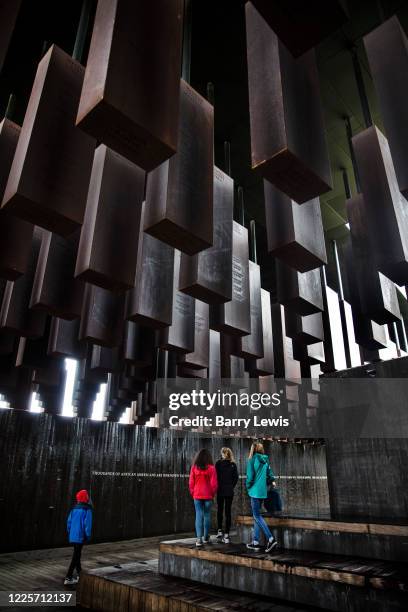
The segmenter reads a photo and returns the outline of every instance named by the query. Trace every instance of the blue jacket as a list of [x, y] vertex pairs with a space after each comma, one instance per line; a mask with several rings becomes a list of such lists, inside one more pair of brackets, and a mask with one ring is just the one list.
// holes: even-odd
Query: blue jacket
[[267, 486], [267, 477], [269, 477], [271, 481], [275, 480], [274, 474], [269, 464], [268, 456], [260, 453], [255, 453], [252, 458], [248, 460], [247, 467], [247, 472], [246, 485], [249, 496], [253, 498], [261, 499], [265, 499], [268, 497]]
[[67, 521], [67, 527], [69, 542], [73, 544], [78, 543], [82, 544], [90, 539], [92, 527], [92, 509], [91, 504], [77, 503], [70, 512]]

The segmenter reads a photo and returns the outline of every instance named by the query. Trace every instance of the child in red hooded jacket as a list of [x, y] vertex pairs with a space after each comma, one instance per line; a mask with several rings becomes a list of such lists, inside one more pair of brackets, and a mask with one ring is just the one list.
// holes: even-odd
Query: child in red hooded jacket
[[[67, 531], [70, 544], [72, 544], [74, 549], [72, 559], [64, 583], [66, 585], [77, 584], [81, 570], [81, 555], [83, 545], [90, 540], [92, 527], [92, 506], [90, 503], [89, 495], [87, 491], [83, 489], [76, 494], [76, 504], [70, 512], [67, 521]], [[77, 577], [72, 576], [75, 569], [77, 573]]]
[[197, 538], [196, 545], [198, 547], [210, 543], [210, 538], [209, 533], [211, 521], [211, 506], [218, 487], [217, 479], [217, 475], [211, 455], [207, 449], [201, 449], [197, 454], [190, 472], [189, 483], [190, 492], [194, 500], [195, 510], [196, 515], [195, 526]]

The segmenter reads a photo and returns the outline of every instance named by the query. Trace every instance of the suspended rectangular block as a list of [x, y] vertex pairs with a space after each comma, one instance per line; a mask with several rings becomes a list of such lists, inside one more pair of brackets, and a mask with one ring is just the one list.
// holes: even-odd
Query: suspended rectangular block
[[79, 336], [79, 340], [86, 340], [92, 343], [112, 348], [120, 345], [122, 340], [124, 317], [124, 300], [123, 296], [114, 294], [104, 289], [90, 284], [86, 284], [84, 295]]
[[245, 362], [243, 358], [232, 354], [233, 346], [237, 339], [226, 334], [220, 334], [221, 374], [221, 378], [232, 379], [243, 379], [245, 376]]
[[232, 300], [232, 238], [234, 195], [234, 182], [229, 176], [214, 166], [213, 222], [214, 230], [213, 246], [193, 256], [182, 254], [181, 259], [179, 290], [209, 304], [223, 303]]
[[403, 285], [408, 282], [408, 203], [399, 190], [390, 151], [387, 140], [377, 127], [372, 126], [353, 137], [353, 147], [357, 162], [367, 218], [367, 223], [371, 244], [375, 245], [374, 256], [379, 270], [393, 281], [399, 285]]
[[[10, 215], [1, 209], [0, 214], [0, 277], [10, 280], [14, 280], [20, 276], [26, 271], [30, 256], [32, 233], [33, 235], [33, 225]], [[3, 198], [15, 152], [20, 132], [20, 126], [19, 126], [5, 117], [0, 124], [0, 198]]]
[[171, 325], [172, 317], [173, 284], [174, 276], [174, 249], [166, 244], [143, 231], [143, 220], [146, 203], [143, 204], [138, 246], [136, 274], [134, 286], [127, 294], [127, 318], [143, 325], [159, 328]]
[[169, 160], [159, 166], [148, 174], [146, 189], [146, 206], [144, 220], [144, 231], [190, 256], [213, 246], [213, 107], [182, 79], [180, 97], [180, 111], [177, 153]]
[[285, 311], [285, 316], [286, 334], [294, 340], [297, 340], [304, 344], [312, 344], [323, 340], [324, 338], [322, 315], [320, 312], [304, 316], [299, 315], [288, 307]]
[[80, 323], [79, 319], [69, 321], [61, 318], [53, 317], [51, 321], [48, 348], [48, 355], [55, 357], [65, 357], [75, 359], [83, 359], [86, 355], [86, 343], [81, 344], [78, 339]]
[[33, 288], [30, 301], [30, 307], [37, 310], [41, 310], [51, 315], [69, 320], [80, 317], [81, 313], [84, 290], [84, 282], [74, 279], [75, 265], [79, 240], [79, 231], [74, 232], [71, 236], [65, 238], [45, 230], [42, 233], [41, 246], [33, 284]]
[[35, 228], [31, 246], [30, 258], [28, 263], [28, 267], [24, 275], [14, 281], [7, 281], [0, 310], [0, 328], [9, 330], [17, 335], [32, 338], [36, 338], [42, 336], [45, 330], [46, 316], [45, 312], [34, 311], [29, 307], [35, 272], [37, 264], [41, 243], [42, 235], [42, 231], [37, 228]]
[[301, 315], [309, 315], [323, 310], [323, 304], [322, 289], [320, 277], [320, 272], [318, 268], [307, 272], [302, 273], [288, 266], [278, 259], [276, 262], [277, 280], [277, 293], [279, 303], [292, 309], [297, 313]]
[[249, 261], [248, 238], [248, 230], [234, 220], [233, 226], [232, 261], [232, 300], [223, 304], [211, 305], [210, 310], [210, 328], [228, 334], [243, 336], [250, 334], [251, 330], [251, 321], [249, 287]]
[[306, 345], [303, 344], [298, 341], [293, 341], [293, 352], [294, 358], [300, 361], [307, 361], [311, 365], [319, 365], [323, 366], [326, 360], [325, 356], [324, 343], [320, 342], [315, 343]]
[[389, 144], [399, 188], [403, 195], [408, 199], [408, 170], [406, 162], [408, 155], [408, 110], [405, 100], [406, 83], [408, 76], [408, 39], [397, 17], [394, 15], [364, 37], [364, 43], [374, 84], [376, 91], [386, 134]]
[[401, 316], [398, 301], [395, 284], [388, 278], [378, 271], [375, 259], [376, 244], [371, 241], [368, 229], [368, 213], [363, 196], [360, 194], [346, 201], [348, 219], [350, 227], [354, 269], [363, 314], [380, 324], [391, 323], [399, 320]]
[[132, 321], [126, 321], [124, 329], [123, 357], [125, 361], [139, 367], [147, 366], [153, 364], [155, 357], [157, 341], [156, 333], [153, 329], [145, 327]]
[[314, 49], [295, 60], [250, 1], [246, 6], [247, 51], [252, 165], [260, 174], [297, 203], [307, 202], [331, 189], [331, 173], [325, 134], [318, 76]]
[[267, 376], [274, 373], [273, 333], [270, 296], [269, 292], [261, 288], [262, 325], [263, 351], [263, 357], [256, 359], [251, 359], [249, 362], [249, 369], [252, 376]]
[[192, 353], [194, 349], [195, 321], [195, 302], [194, 298], [179, 291], [178, 288], [181, 253], [177, 249], [174, 253], [173, 295], [172, 304], [172, 324], [168, 327], [158, 330], [159, 338], [158, 342], [160, 347], [168, 350], [172, 350], [182, 353]]
[[194, 340], [194, 351], [181, 356], [180, 359], [180, 363], [183, 368], [206, 369], [209, 367], [209, 344], [210, 340], [209, 335], [209, 305], [197, 299], [195, 302], [195, 317]]
[[82, 227], [75, 272], [77, 278], [113, 291], [124, 291], [134, 286], [137, 260], [137, 239], [139, 235], [142, 203], [144, 195], [145, 173], [134, 164], [104, 145], [99, 145], [95, 152], [83, 226]]
[[293, 346], [292, 339], [286, 336], [285, 319], [285, 308], [279, 304], [272, 304], [271, 307], [273, 338], [274, 362], [274, 373], [276, 378], [283, 378], [292, 383], [300, 384], [301, 375], [299, 362], [294, 358], [293, 351]]
[[93, 345], [91, 353], [90, 365], [89, 363], [90, 370], [95, 371], [106, 374], [114, 371], [118, 369], [119, 365], [119, 352], [118, 348], [110, 348], [104, 347], [97, 345]]
[[342, 322], [343, 336], [347, 366], [348, 367], [357, 367], [361, 365], [361, 358], [359, 346], [356, 341], [354, 328], [353, 317], [351, 306], [347, 301], [339, 299], [340, 313]]
[[253, 358], [257, 359], [263, 357], [264, 353], [263, 338], [262, 310], [261, 283], [260, 266], [249, 259], [249, 284], [250, 318], [250, 325], [251, 333], [238, 339], [239, 343], [239, 356], [249, 359]]
[[219, 332], [209, 329], [209, 356], [208, 379], [221, 379], [221, 348], [220, 343], [221, 341]]
[[277, 189], [268, 181], [264, 181], [265, 210], [268, 247], [268, 252], [280, 259], [293, 268], [301, 272], [306, 272], [327, 263], [327, 258], [319, 198], [315, 198], [305, 203], [301, 206], [292, 200], [285, 194]]
[[368, 350], [376, 350], [387, 347], [388, 340], [388, 336], [385, 325], [380, 325], [370, 319], [362, 313], [361, 301], [356, 280], [352, 250], [351, 239], [343, 245], [341, 251], [345, 269], [352, 313], [355, 341], [364, 348]]
[[169, 2], [162, 0], [154, 3], [144, 0], [133, 2], [126, 0], [112, 0], [98, 3], [77, 118], [77, 126], [148, 172], [174, 154], [177, 149], [181, 55], [183, 28], [183, 0]]
[[347, 7], [345, 0], [327, 0], [323, 3], [319, 0], [309, 0], [305, 3], [297, 0], [251, 0], [252, 3], [267, 22], [294, 57], [298, 57], [315, 46], [342, 26], [349, 18]]
[[326, 355], [324, 371], [342, 370], [347, 368], [346, 354], [344, 345], [343, 332], [338, 294], [326, 285], [323, 288], [324, 311], [323, 316], [324, 341], [325, 357]]
[[85, 68], [54, 44], [39, 63], [38, 68], [3, 199], [2, 208], [25, 220], [62, 235], [69, 235], [82, 225], [95, 145], [95, 140], [75, 127], [75, 120]]
[[184, 364], [179, 364], [177, 369], [178, 377], [183, 378], [187, 378], [208, 379], [208, 372], [207, 368], [198, 368], [188, 367]]

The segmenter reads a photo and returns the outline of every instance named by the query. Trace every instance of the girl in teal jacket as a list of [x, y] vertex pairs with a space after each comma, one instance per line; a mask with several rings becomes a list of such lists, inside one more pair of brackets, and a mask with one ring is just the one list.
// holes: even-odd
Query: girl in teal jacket
[[253, 443], [251, 448], [247, 465], [246, 487], [251, 500], [251, 507], [254, 520], [254, 534], [253, 541], [246, 545], [250, 550], [260, 551], [260, 545], [259, 541], [261, 529], [267, 538], [267, 544], [265, 550], [268, 553], [278, 545], [263, 517], [261, 514], [261, 507], [264, 499], [268, 497], [267, 489], [269, 480], [273, 487], [275, 484], [275, 477], [269, 463], [268, 457], [265, 453], [262, 443]]

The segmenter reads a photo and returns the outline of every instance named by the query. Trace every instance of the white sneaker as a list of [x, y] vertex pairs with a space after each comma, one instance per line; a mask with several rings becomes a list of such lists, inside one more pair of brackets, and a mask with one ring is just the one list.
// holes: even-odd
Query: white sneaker
[[225, 544], [230, 544], [230, 541], [229, 534], [224, 534], [223, 539], [222, 537], [222, 542]]
[[196, 547], [202, 547], [203, 545], [203, 543], [202, 538], [198, 538], [196, 541]]
[[217, 541], [220, 541], [220, 543], [223, 539], [223, 534], [222, 530], [218, 530], [217, 536], [216, 537]]
[[74, 577], [70, 578], [66, 577], [64, 581], [64, 585], [71, 585], [76, 584], [79, 582], [79, 578], [78, 577]]

